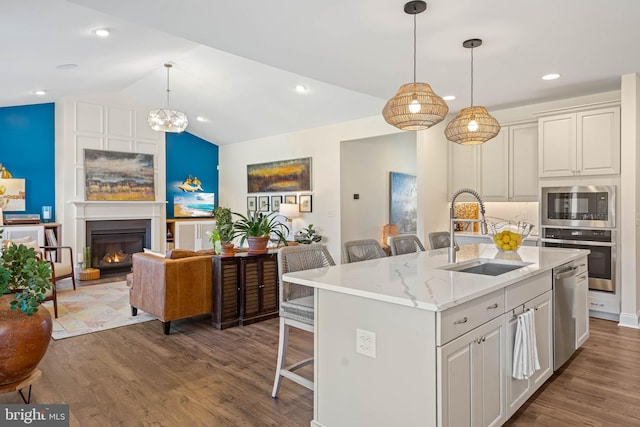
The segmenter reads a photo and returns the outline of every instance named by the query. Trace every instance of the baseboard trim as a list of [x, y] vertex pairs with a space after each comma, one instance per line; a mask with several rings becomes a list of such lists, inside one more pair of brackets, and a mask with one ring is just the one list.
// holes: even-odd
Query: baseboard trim
[[601, 319], [614, 321], [618, 322], [619, 320], [619, 315], [617, 314], [606, 312], [599, 311], [595, 310], [589, 310], [589, 317], [592, 317]]
[[621, 313], [620, 315], [619, 326], [637, 329], [640, 329], [640, 317], [638, 313], [634, 314], [626, 313]]
[[310, 424], [311, 427], [324, 427], [324, 425], [314, 420], [312, 420]]

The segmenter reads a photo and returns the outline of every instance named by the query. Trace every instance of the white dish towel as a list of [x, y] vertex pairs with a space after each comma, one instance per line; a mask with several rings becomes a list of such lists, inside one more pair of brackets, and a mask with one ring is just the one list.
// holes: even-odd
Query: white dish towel
[[534, 311], [530, 309], [518, 316], [517, 321], [517, 327], [514, 345], [513, 362], [513, 369], [512, 376], [517, 379], [527, 379], [532, 375], [540, 368], [537, 349], [535, 327], [535, 322]]

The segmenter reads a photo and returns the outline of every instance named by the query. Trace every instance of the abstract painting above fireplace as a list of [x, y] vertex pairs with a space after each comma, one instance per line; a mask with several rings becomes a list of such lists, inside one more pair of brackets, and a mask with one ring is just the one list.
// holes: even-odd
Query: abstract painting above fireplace
[[103, 201], [107, 200], [122, 201], [126, 200], [149, 201], [155, 201], [154, 166], [153, 155], [149, 154], [84, 149], [85, 185], [85, 199], [91, 201]]

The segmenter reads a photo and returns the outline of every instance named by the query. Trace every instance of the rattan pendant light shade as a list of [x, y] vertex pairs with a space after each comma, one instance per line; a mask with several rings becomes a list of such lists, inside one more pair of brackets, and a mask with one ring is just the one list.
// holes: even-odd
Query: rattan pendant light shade
[[445, 135], [447, 139], [453, 142], [464, 145], [474, 145], [481, 144], [495, 137], [499, 132], [501, 127], [497, 120], [489, 114], [486, 108], [482, 106], [473, 106], [473, 48], [480, 46], [483, 40], [477, 39], [471, 39], [464, 42], [463, 47], [471, 49], [471, 107], [463, 108], [452, 121], [447, 124], [445, 131]]
[[[424, 130], [442, 121], [447, 114], [449, 109], [444, 100], [434, 93], [429, 84], [417, 82], [402, 85], [394, 97], [387, 102], [382, 113], [387, 123], [403, 130]], [[415, 100], [420, 106], [420, 110], [415, 113], [410, 111], [410, 105]]]
[[449, 108], [443, 99], [434, 93], [430, 85], [426, 83], [416, 82], [416, 15], [426, 10], [427, 6], [426, 2], [419, 0], [409, 1], [404, 6], [405, 13], [413, 15], [414, 19], [414, 57], [413, 82], [401, 86], [395, 96], [388, 101], [383, 109], [382, 114], [386, 122], [402, 130], [424, 130], [442, 121], [447, 115]]

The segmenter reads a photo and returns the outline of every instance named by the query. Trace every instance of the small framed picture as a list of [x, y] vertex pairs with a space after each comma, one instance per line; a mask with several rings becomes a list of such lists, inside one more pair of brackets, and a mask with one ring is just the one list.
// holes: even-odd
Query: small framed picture
[[256, 211], [257, 201], [257, 200], [256, 196], [248, 196], [247, 199], [247, 211]]
[[310, 195], [300, 195], [299, 198], [299, 208], [300, 212], [312, 212], [312, 196]]
[[270, 211], [269, 210], [269, 196], [259, 196], [258, 199], [258, 205], [259, 211], [264, 212]]
[[271, 211], [279, 211], [280, 205], [282, 200], [282, 196], [271, 196]]
[[287, 195], [285, 196], [284, 197], [284, 202], [288, 204], [297, 204], [296, 195]]

